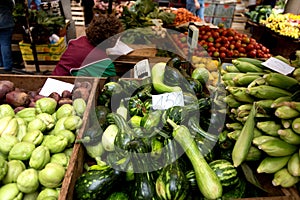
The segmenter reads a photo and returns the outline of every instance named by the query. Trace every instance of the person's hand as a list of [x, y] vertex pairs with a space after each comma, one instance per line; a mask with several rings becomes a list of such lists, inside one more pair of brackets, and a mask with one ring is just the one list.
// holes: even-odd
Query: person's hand
[[195, 2], [195, 6], [196, 10], [200, 9], [200, 5], [198, 1], [196, 0]]

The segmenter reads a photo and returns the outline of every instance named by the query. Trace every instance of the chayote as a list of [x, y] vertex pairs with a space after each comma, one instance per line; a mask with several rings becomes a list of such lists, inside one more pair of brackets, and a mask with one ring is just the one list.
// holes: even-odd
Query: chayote
[[55, 189], [50, 188], [46, 188], [42, 190], [39, 194], [36, 200], [44, 200], [46, 199], [49, 200], [47, 199], [51, 200], [49, 199], [57, 200], [59, 196], [59, 191]]
[[71, 116], [76, 114], [76, 113], [73, 106], [69, 104], [64, 104], [58, 108], [56, 112], [56, 118], [58, 119], [62, 119], [60, 118]]
[[39, 182], [44, 186], [48, 188], [55, 188], [59, 187], [62, 183], [65, 173], [65, 169], [62, 165], [55, 163], [48, 163], [45, 167], [45, 168], [40, 171], [38, 175], [39, 179]]
[[83, 117], [83, 115], [86, 109], [86, 105], [87, 107], [85, 100], [82, 98], [78, 98], [74, 100], [73, 99], [73, 104], [72, 104], [75, 110], [76, 114], [77, 115], [81, 117]]
[[34, 149], [32, 153], [29, 161], [29, 165], [30, 167], [35, 169], [38, 170], [43, 169], [46, 164], [50, 162], [50, 153], [49, 149], [45, 146], [38, 146], [38, 147]]
[[17, 137], [20, 142], [24, 136], [27, 132], [27, 123], [23, 118], [17, 117], [16, 117], [18, 125], [18, 132], [16, 137]]
[[24, 142], [28, 142], [32, 143], [36, 146], [40, 145], [42, 142], [44, 137], [43, 133], [39, 130], [35, 129], [37, 130], [31, 130], [27, 131], [26, 135], [22, 138], [23, 143]]
[[47, 127], [45, 123], [40, 119], [39, 118], [35, 118], [35, 119], [29, 122], [27, 126], [27, 130], [29, 131], [34, 130], [39, 130], [43, 132], [45, 131]]
[[30, 168], [21, 172], [18, 177], [16, 182], [18, 187], [21, 192], [26, 193], [32, 193], [36, 191], [38, 189], [39, 185], [38, 171], [32, 168]]
[[61, 165], [66, 168], [67, 168], [67, 167], [69, 163], [69, 159], [70, 159], [66, 154], [62, 152], [62, 153], [53, 154], [51, 157], [50, 162], [51, 163], [56, 163]]
[[39, 193], [40, 192], [36, 191], [32, 193], [28, 193], [23, 195], [23, 199], [21, 200], [36, 200], [39, 194]]
[[7, 174], [8, 168], [8, 164], [6, 160], [4, 158], [0, 157], [0, 180], [2, 180], [5, 176]]
[[17, 179], [17, 178], [21, 172], [25, 170], [26, 168], [25, 164], [20, 160], [11, 160], [7, 163], [8, 165], [8, 170], [5, 177], [3, 178], [2, 182], [5, 184], [11, 183], [15, 183]]
[[69, 148], [68, 148], [63, 151], [63, 153], [65, 153], [69, 158], [69, 160], [73, 152], [73, 147]]
[[83, 121], [82, 120], [79, 116], [74, 116], [74, 115], [72, 116], [68, 116], [66, 120], [64, 121], [64, 125], [65, 129], [69, 130], [74, 131], [78, 129], [82, 126]]
[[13, 146], [19, 142], [19, 140], [14, 136], [7, 135], [5, 136], [1, 136], [0, 139], [0, 152], [6, 155], [8, 155]]
[[51, 133], [54, 134], [59, 131], [61, 130], [65, 130], [66, 129], [64, 125], [65, 120], [69, 117], [62, 117], [62, 118], [57, 120], [53, 130], [52, 129]]
[[36, 117], [42, 120], [46, 125], [46, 130], [50, 130], [54, 127], [56, 122], [55, 121], [55, 120], [52, 115], [51, 115], [47, 113], [41, 113], [36, 116]]
[[56, 110], [57, 105], [57, 101], [55, 99], [48, 97], [44, 97], [42, 98], [37, 100], [35, 104], [35, 106], [37, 113], [44, 113], [53, 114]]
[[17, 119], [15, 117], [7, 116], [8, 117], [4, 117], [0, 119], [0, 136], [8, 135], [15, 136], [17, 135], [18, 131], [18, 126]]
[[27, 123], [35, 119], [36, 117], [36, 109], [32, 107], [27, 107], [29, 108], [25, 108], [20, 111], [19, 110], [16, 114], [16, 116], [21, 118], [25, 120]]
[[54, 135], [59, 135], [64, 137], [67, 138], [68, 142], [68, 147], [74, 146], [73, 145], [74, 141], [75, 143], [76, 136], [72, 131], [68, 130], [61, 130], [59, 131], [54, 133]]
[[15, 116], [15, 113], [13, 108], [8, 104], [4, 104], [0, 105], [0, 119], [7, 116], [11, 116], [11, 117]]
[[68, 143], [68, 139], [62, 136], [58, 135], [46, 135], [45, 134], [44, 139], [41, 145], [44, 146], [46, 146], [50, 151], [50, 153], [59, 153], [63, 151], [67, 147]]
[[30, 157], [32, 152], [35, 148], [35, 145], [33, 143], [27, 142], [20, 142], [16, 144], [15, 144], [9, 153], [8, 158], [10, 160], [23, 160], [21, 161], [28, 160]]
[[0, 187], [0, 199], [3, 200], [22, 200], [23, 194], [18, 188], [16, 183], [8, 183], [10, 184], [6, 184]]

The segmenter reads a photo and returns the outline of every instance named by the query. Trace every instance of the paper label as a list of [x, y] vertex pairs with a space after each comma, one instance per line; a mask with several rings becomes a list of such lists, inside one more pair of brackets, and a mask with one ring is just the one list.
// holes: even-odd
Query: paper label
[[184, 106], [184, 100], [182, 91], [178, 92], [166, 93], [163, 94], [157, 95], [152, 95], [152, 106], [154, 110], [165, 110], [171, 107], [176, 106]]
[[64, 82], [62, 81], [51, 78], [47, 78], [47, 79], [42, 88], [39, 94], [45, 96], [49, 96], [52, 92], [56, 92], [61, 95], [64, 90], [67, 90], [71, 92], [73, 90], [74, 86], [73, 84]]
[[270, 58], [264, 62], [262, 64], [268, 68], [285, 75], [292, 73], [295, 68], [276, 58], [272, 57]]
[[137, 63], [136, 64], [133, 69], [134, 71], [134, 78], [146, 78], [151, 76], [150, 66], [149, 61], [148, 59], [143, 59], [145, 60], [142, 60]]

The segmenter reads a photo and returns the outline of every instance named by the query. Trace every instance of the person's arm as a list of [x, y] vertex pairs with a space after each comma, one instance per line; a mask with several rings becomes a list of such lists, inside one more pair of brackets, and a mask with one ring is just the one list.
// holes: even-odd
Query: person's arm
[[199, 0], [194, 0], [196, 10], [200, 9], [200, 5], [198, 1]]

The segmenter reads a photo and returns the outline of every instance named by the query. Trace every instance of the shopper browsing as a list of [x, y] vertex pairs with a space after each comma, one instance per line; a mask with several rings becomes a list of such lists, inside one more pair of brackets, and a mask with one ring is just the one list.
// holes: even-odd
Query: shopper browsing
[[193, 13], [195, 15], [202, 19], [204, 22], [204, 0], [186, 0], [186, 9]]
[[12, 69], [13, 63], [11, 46], [12, 36], [14, 28], [14, 19], [12, 13], [15, 4], [13, 0], [1, 0], [0, 3], [0, 66], [3, 66], [5, 71], [11, 71]]
[[87, 27], [86, 32], [86, 36], [82, 36], [78, 38], [69, 41], [68, 46], [66, 50], [61, 57], [52, 74], [52, 75], [65, 76], [71, 75], [76, 76], [83, 76], [104, 77], [115, 76], [116, 74], [115, 68], [111, 59], [106, 55], [106, 49], [114, 46], [117, 40], [116, 35], [123, 31], [123, 26], [119, 19], [113, 14], [98, 14], [100, 15], [95, 15], [89, 26]]

